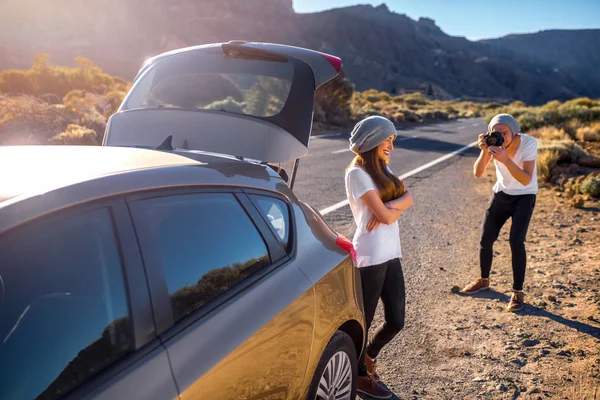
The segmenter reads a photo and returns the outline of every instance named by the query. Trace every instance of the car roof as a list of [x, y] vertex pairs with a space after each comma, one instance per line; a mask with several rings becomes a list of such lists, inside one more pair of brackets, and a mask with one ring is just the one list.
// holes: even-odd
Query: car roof
[[0, 148], [0, 202], [21, 195], [31, 192], [46, 191], [107, 175], [139, 169], [175, 165], [193, 164], [197, 162], [188, 158], [163, 152], [129, 148], [89, 146], [8, 146]]
[[[174, 151], [170, 152], [147, 149], [120, 147], [88, 146], [57, 146], [0, 146], [0, 210], [9, 203], [13, 203], [63, 188], [80, 186], [82, 191], [88, 191], [80, 196], [90, 199], [117, 194], [119, 190], [123, 192], [165, 187], [192, 185], [242, 185], [272, 190], [276, 190], [276, 182], [270, 182], [274, 179], [280, 182], [280, 177], [272, 169], [260, 164], [239, 160], [231, 156], [199, 152]], [[95, 182], [94, 190], [88, 190], [83, 186]]]

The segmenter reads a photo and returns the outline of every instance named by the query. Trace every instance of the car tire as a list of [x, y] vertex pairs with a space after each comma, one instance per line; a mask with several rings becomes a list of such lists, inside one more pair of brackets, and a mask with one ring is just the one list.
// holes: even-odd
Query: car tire
[[326, 347], [320, 359], [312, 379], [307, 398], [309, 400], [327, 400], [331, 399], [342, 400], [355, 400], [357, 392], [357, 386], [358, 370], [356, 349], [353, 341], [347, 333], [340, 331], [336, 331], [334, 335]]

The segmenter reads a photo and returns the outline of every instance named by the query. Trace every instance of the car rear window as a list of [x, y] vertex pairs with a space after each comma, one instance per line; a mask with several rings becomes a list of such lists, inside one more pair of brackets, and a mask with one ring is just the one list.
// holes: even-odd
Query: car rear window
[[294, 68], [290, 62], [230, 58], [220, 53], [185, 54], [175, 55], [159, 61], [144, 72], [136, 82], [125, 104], [123, 109], [173, 108], [193, 110], [213, 110], [258, 117], [270, 117], [278, 114], [283, 108], [288, 98], [293, 80]]
[[267, 196], [255, 195], [250, 195], [251, 199], [255, 202], [259, 210], [268, 223], [270, 228], [276, 236], [284, 250], [289, 253], [291, 249], [290, 236], [290, 220], [288, 207], [284, 201]]

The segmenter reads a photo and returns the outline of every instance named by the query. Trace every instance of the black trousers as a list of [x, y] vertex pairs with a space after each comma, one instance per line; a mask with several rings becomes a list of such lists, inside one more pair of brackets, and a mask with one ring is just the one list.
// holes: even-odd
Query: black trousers
[[512, 218], [512, 222], [509, 239], [512, 256], [513, 280], [513, 289], [522, 290], [525, 277], [526, 263], [526, 256], [525, 241], [529, 225], [536, 202], [536, 195], [532, 194], [522, 195], [510, 195], [500, 192], [492, 195], [484, 214], [480, 244], [480, 266], [482, 278], [489, 278], [493, 257], [493, 246], [498, 237], [500, 230], [509, 218]]
[[359, 362], [359, 375], [363, 376], [367, 375], [365, 363], [365, 352], [372, 358], [376, 358], [383, 347], [397, 335], [404, 326], [405, 316], [405, 285], [401, 263], [399, 257], [381, 264], [360, 268], [367, 332], [370, 327], [374, 317], [379, 298], [381, 298], [384, 306], [385, 321], [377, 328], [375, 333], [369, 340], [366, 348]]

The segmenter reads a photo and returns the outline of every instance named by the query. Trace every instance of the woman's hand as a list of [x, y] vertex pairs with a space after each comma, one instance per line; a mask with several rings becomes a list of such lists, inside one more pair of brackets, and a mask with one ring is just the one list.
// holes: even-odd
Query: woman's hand
[[[381, 223], [381, 221], [374, 215], [372, 215], [367, 225], [367, 230], [370, 232], [377, 228]], [[384, 203], [384, 205], [389, 209], [393, 209], [389, 202]], [[400, 211], [401, 215], [402, 211]]]
[[377, 228], [381, 223], [378, 218], [374, 215], [372, 215], [367, 225], [367, 231], [370, 232]]
[[[378, 194], [375, 190], [368, 190], [362, 197], [361, 195], [361, 200], [365, 203], [373, 215], [377, 218], [380, 223], [389, 224], [397, 220], [400, 216], [400, 211], [390, 208], [390, 204], [384, 204]], [[404, 195], [400, 197], [404, 197]]]
[[403, 211], [407, 210], [409, 208], [414, 204], [414, 200], [411, 193], [405, 188], [404, 192], [401, 196], [386, 203], [385, 204], [387, 208]]

